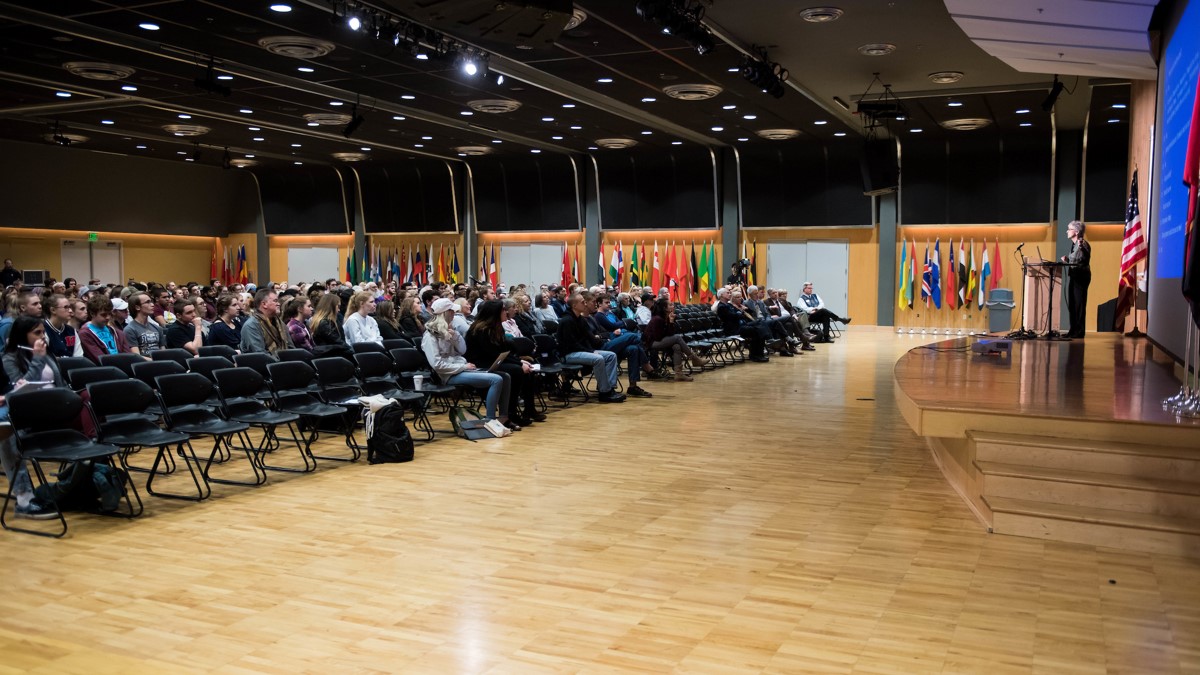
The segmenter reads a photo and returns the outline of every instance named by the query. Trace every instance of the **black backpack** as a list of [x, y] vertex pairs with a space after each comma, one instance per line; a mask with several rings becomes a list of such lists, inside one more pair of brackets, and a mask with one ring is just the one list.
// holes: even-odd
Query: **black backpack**
[[402, 407], [396, 403], [381, 408], [374, 413], [373, 428], [367, 444], [367, 455], [369, 464], [408, 462], [414, 460], [414, 443], [404, 420]]

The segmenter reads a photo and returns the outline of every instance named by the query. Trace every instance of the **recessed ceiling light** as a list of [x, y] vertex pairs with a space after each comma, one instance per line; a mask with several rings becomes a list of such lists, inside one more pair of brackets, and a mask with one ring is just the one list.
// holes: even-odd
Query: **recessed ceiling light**
[[601, 78], [597, 79], [597, 83], [607, 84], [608, 83], [612, 83], [613, 79], [612, 78], [604, 77], [605, 78]]
[[426, 61], [429, 60], [429, 55], [424, 52], [420, 52], [414, 57], [418, 60]]
[[1028, 109], [1019, 109], [1014, 112], [1017, 114], [1027, 114], [1031, 111]]
[[465, 116], [473, 116], [473, 111], [460, 111], [460, 115]]
[[311, 122], [307, 123], [307, 126], [311, 127], [315, 127], [320, 126], [319, 123], [315, 122]]
[[433, 140], [433, 137], [431, 136], [422, 136], [421, 139], [424, 140]]
[[835, 21], [843, 16], [843, 10], [839, 8], [826, 6], [827, 7], [811, 7], [800, 11], [800, 16], [804, 21], [814, 23], [823, 23]]
[[740, 68], [737, 67], [727, 68], [727, 72], [734, 73], [736, 73], [740, 72]]
[[290, 147], [297, 148], [302, 147], [302, 144], [296, 143], [292, 143], [294, 144], [290, 144]]
[[959, 101], [951, 101], [947, 103], [948, 108], [949, 107], [960, 107], [964, 104], [963, 103]]
[[640, 133], [643, 135], [652, 135], [653, 132], [649, 130], [644, 130]]
[[710, 129], [715, 132], [719, 132], [724, 130], [724, 127], [720, 126], [714, 126]]
[[863, 55], [870, 56], [882, 56], [892, 54], [896, 49], [896, 45], [888, 43], [872, 43], [863, 45], [858, 48], [858, 52]]
[[309, 67], [302, 66], [297, 68], [298, 71], [304, 73], [311, 73], [315, 72], [313, 68]]
[[757, 119], [757, 116], [753, 114], [748, 114], [743, 116], [743, 119], [748, 120], [753, 120]]
[[576, 106], [576, 104], [570, 103], [566, 103], [561, 106], [564, 108], [568, 108], [568, 109], [577, 107]]
[[285, 4], [272, 4], [270, 7], [271, 10], [276, 12], [285, 13], [292, 11], [292, 6]]
[[565, 138], [562, 136], [552, 136], [552, 139], [555, 140], [562, 140]]
[[682, 141], [674, 141], [673, 140], [672, 145], [682, 145]]
[[160, 30], [160, 26], [153, 23], [146, 22], [138, 24], [138, 27], [144, 30], [152, 31], [156, 31]]
[[108, 125], [112, 125], [116, 123], [112, 120], [101, 120], [101, 124]]
[[240, 109], [239, 112], [243, 114], [253, 114], [253, 110], [249, 109]]
[[544, 117], [540, 119], [542, 120], [540, 121], [547, 122], [552, 122], [556, 119], [552, 117]]
[[225, 75], [219, 75], [215, 78], [218, 80], [227, 81], [233, 80], [235, 78], [231, 75], [223, 74]]
[[56, 92], [56, 97], [68, 98], [72, 96], [73, 95], [67, 92]]
[[582, 130], [583, 127], [578, 125], [574, 125], [569, 128], [572, 130]]
[[292, 164], [299, 166], [299, 165], [303, 165], [303, 162], [300, 161], [296, 161]]
[[532, 149], [529, 151], [533, 154], [540, 154], [542, 151], [539, 149]]
[[833, 135], [836, 137], [842, 137], [846, 136], [846, 132], [837, 132]]
[[913, 128], [908, 131], [911, 133], [922, 133], [924, 129], [920, 128]]
[[950, 84], [958, 82], [963, 78], [964, 74], [959, 71], [938, 71], [928, 75], [929, 80], [936, 84]]
[[365, 152], [369, 152], [373, 149], [370, 147], [369, 147], [363, 146], [365, 147], [360, 147], [360, 150]]
[[402, 116], [397, 115], [392, 117], [393, 120], [398, 121], [404, 121], [406, 118]]
[[1020, 126], [1023, 127], [1031, 127], [1032, 125], [1032, 123], [1024, 122], [1025, 123], [1020, 123]]
[[139, 89], [135, 86], [131, 85], [124, 85], [120, 88], [124, 91], [130, 92], [134, 92], [138, 90]]
[[494, 144], [501, 144], [503, 141], [499, 139], [493, 139], [491, 142]]
[[1113, 104], [1111, 107], [1114, 109], [1124, 109], [1128, 108], [1126, 104], [1119, 103], [1117, 104]]
[[745, 142], [750, 140], [751, 139], [744, 137], [743, 137], [736, 139], [740, 142]]
[[824, 120], [817, 120], [813, 122], [816, 125], [826, 125], [828, 121]]
[[251, 139], [254, 141], [259, 142], [265, 141], [265, 138], [263, 137], [255, 137]]
[[738, 106], [730, 104], [732, 105], [725, 105], [721, 108], [724, 110], [731, 110], [736, 109], [736, 107]]
[[406, 100], [415, 100], [415, 95], [407, 94], [401, 96], [401, 99]]
[[596, 146], [588, 146], [588, 150], [598, 150], [598, 147]]
[[344, 102], [340, 101], [331, 101], [330, 104], [332, 106], [340, 106], [344, 105]]
[[1108, 123], [1118, 123], [1121, 121], [1118, 119], [1110, 119], [1109, 118]]
[[422, 144], [414, 144], [414, 147], [417, 148], [422, 148], [425, 146]]
[[641, 100], [643, 103], [656, 102], [656, 98], [652, 97], [643, 97]]
[[253, 154], [245, 154], [244, 157], [247, 158], [255, 158], [255, 155]]
[[192, 117], [191, 115], [187, 114], [179, 114], [178, 117], [180, 119], [191, 119]]
[[195, 161], [194, 158], [189, 157], [184, 159], [186, 160], [184, 161], [193, 162]]
[[184, 151], [177, 151], [177, 155], [185, 155], [188, 154]]
[[250, 126], [246, 128], [251, 131], [260, 131], [261, 129], [260, 127], [254, 126]]
[[143, 145], [138, 145], [137, 144], [136, 149], [147, 149], [147, 146]]

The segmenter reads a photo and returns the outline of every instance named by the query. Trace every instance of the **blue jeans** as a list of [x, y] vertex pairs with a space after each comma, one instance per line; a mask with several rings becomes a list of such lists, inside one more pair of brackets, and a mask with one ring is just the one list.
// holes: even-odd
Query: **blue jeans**
[[[12, 490], [18, 504], [23, 507], [32, 498], [33, 488], [29, 475], [17, 451], [15, 438], [11, 435], [0, 441], [0, 462], [12, 485]], [[9, 418], [9, 413], [7, 405], [0, 405], [0, 422], [7, 422]], [[11, 426], [7, 431], [11, 433]]]
[[610, 351], [599, 350], [591, 352], [573, 352], [566, 355], [563, 360], [566, 363], [592, 367], [599, 393], [604, 394], [612, 391], [616, 385], [618, 372], [618, 362], [617, 355]]
[[507, 411], [510, 393], [510, 387], [508, 377], [501, 374], [475, 370], [476, 371], [463, 371], [445, 380], [448, 385], [460, 385], [480, 389], [486, 388], [487, 392], [485, 400], [487, 418], [496, 419], [498, 410]]
[[630, 332], [625, 332], [612, 338], [602, 346], [604, 350], [614, 352], [619, 359], [624, 357], [627, 361], [627, 367], [630, 385], [634, 385], [640, 380], [643, 363], [647, 360], [646, 355], [642, 348], [640, 335]]

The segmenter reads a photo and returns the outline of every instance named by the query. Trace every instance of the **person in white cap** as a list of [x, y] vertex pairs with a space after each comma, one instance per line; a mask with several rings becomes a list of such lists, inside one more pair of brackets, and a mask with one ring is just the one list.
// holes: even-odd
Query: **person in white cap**
[[120, 297], [112, 299], [113, 310], [111, 324], [115, 330], [123, 330], [127, 324], [129, 316], [129, 310], [128, 303]]
[[485, 397], [486, 415], [489, 419], [499, 419], [506, 423], [508, 418], [497, 418], [498, 411], [507, 411], [509, 406], [510, 384], [506, 376], [498, 373], [484, 372], [465, 358], [466, 344], [463, 336], [451, 327], [455, 303], [445, 298], [438, 298], [432, 303], [431, 310], [433, 317], [425, 326], [426, 331], [421, 344], [429, 364], [444, 384], [468, 386], [488, 390]]

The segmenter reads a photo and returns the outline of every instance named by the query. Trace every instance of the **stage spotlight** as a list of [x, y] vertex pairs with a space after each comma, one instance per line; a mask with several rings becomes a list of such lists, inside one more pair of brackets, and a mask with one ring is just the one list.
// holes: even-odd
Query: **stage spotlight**
[[204, 75], [195, 79], [194, 83], [196, 87], [206, 91], [227, 97], [231, 95], [231, 91], [230, 87], [219, 83], [215, 77], [214, 68], [214, 60], [211, 56]]
[[1056, 104], [1057, 100], [1064, 89], [1064, 84], [1060, 82], [1058, 76], [1055, 74], [1053, 84], [1050, 93], [1042, 104], [1043, 111], [1048, 112], [1052, 111]]
[[356, 15], [350, 15], [347, 20], [347, 24], [350, 29], [356, 31], [360, 30], [362, 23], [361, 19]]
[[740, 71], [743, 78], [764, 92], [776, 98], [781, 98], [787, 91], [783, 84], [789, 77], [789, 72], [778, 64], [768, 60], [765, 51], [761, 51], [759, 59], [749, 56], [744, 57]]
[[222, 159], [222, 168], [227, 170], [233, 168], [231, 163], [232, 159], [227, 147], [224, 151]]
[[469, 76], [475, 76], [478, 72], [478, 68], [477, 64], [473, 61], [468, 59], [464, 61], [462, 69], [465, 74]]
[[357, 105], [355, 105], [351, 110], [352, 118], [351, 120], [346, 126], [343, 131], [343, 135], [347, 138], [350, 138], [359, 128], [365, 120], [365, 118], [358, 114]]

